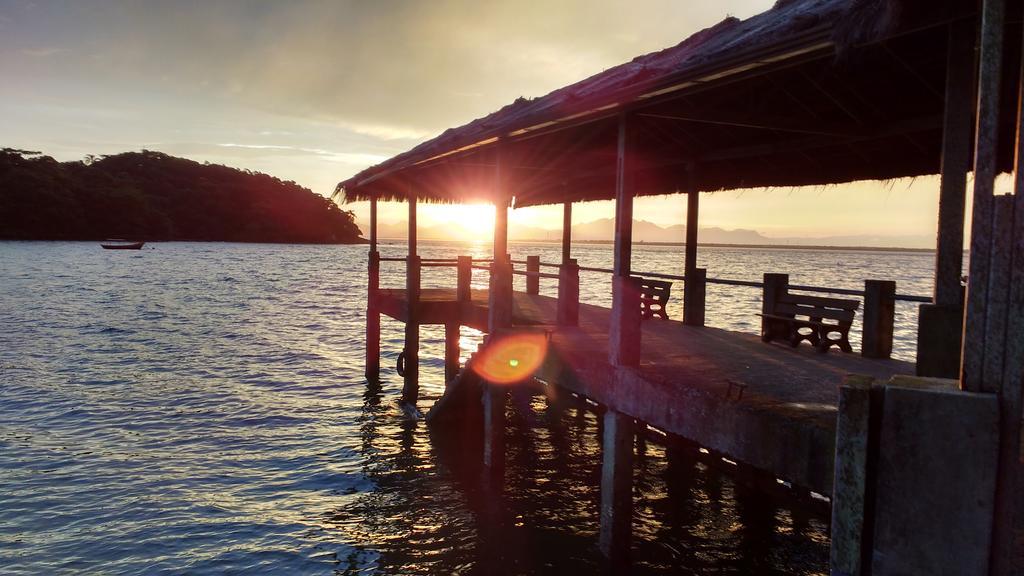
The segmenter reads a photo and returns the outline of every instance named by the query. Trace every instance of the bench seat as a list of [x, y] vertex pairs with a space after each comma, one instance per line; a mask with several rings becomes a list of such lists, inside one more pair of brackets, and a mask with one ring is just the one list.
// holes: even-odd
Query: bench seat
[[765, 312], [758, 315], [762, 317], [762, 341], [767, 342], [777, 339], [787, 340], [791, 346], [795, 347], [805, 340], [809, 341], [819, 352], [824, 353], [835, 344], [844, 352], [853, 352], [849, 340], [849, 333], [856, 311], [859, 307], [859, 301], [843, 299], [793, 294], [787, 291], [779, 295], [777, 301], [765, 303]]

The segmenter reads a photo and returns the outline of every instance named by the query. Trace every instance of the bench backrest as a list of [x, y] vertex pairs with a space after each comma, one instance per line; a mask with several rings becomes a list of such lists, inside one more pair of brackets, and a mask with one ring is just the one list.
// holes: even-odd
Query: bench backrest
[[667, 302], [670, 295], [670, 289], [673, 282], [637, 277], [640, 285], [640, 290], [643, 297], [651, 298], [663, 303]]
[[844, 325], [852, 324], [855, 316], [855, 311], [859, 308], [860, 302], [856, 300], [834, 298], [796, 294], [787, 292], [780, 295], [773, 307], [773, 314], [779, 314], [801, 316], [832, 320]]

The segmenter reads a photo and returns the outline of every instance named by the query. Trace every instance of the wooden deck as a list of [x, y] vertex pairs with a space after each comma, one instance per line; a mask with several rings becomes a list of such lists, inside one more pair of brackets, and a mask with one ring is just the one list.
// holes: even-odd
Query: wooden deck
[[[581, 303], [579, 327], [555, 328], [556, 298], [514, 292], [514, 324], [519, 325], [549, 325], [553, 330], [548, 358], [538, 377], [670, 433], [679, 435], [800, 486], [828, 496], [832, 491], [836, 406], [838, 387], [846, 374], [862, 374], [884, 379], [896, 374], [914, 374], [914, 365], [904, 361], [868, 359], [834, 350], [822, 355], [806, 344], [795, 349], [780, 343], [764, 344], [757, 335], [687, 326], [678, 321], [651, 319], [643, 322], [641, 363], [639, 369], [614, 368], [607, 362], [610, 309]], [[454, 290], [434, 289], [421, 291], [420, 323], [443, 324], [458, 316], [462, 324], [485, 330], [487, 314], [487, 291], [473, 291], [472, 303], [456, 303]], [[379, 299], [381, 313], [405, 321], [406, 307], [404, 290], [382, 290]]]

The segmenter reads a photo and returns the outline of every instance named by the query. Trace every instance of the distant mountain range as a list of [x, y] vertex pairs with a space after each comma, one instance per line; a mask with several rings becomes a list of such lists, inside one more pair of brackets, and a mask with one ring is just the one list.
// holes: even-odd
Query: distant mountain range
[[[725, 229], [718, 227], [701, 227], [698, 232], [699, 243], [711, 244], [768, 245], [859, 247], [889, 247], [923, 249], [934, 248], [935, 237], [920, 235], [856, 235], [813, 237], [767, 237], [753, 229]], [[661, 226], [645, 220], [633, 220], [633, 238], [635, 242], [658, 243], [681, 243], [685, 241], [686, 225]], [[573, 225], [572, 236], [574, 241], [591, 242], [611, 241], [614, 237], [614, 219], [606, 218]], [[520, 241], [560, 241], [561, 230], [517, 225], [512, 222], [509, 232], [509, 239]], [[418, 231], [419, 238], [427, 240], [439, 240], [471, 236], [470, 232], [450, 223], [444, 225], [420, 227]], [[378, 235], [382, 238], [405, 238], [407, 230], [405, 222], [379, 224]], [[368, 230], [368, 225], [362, 223], [362, 230]]]

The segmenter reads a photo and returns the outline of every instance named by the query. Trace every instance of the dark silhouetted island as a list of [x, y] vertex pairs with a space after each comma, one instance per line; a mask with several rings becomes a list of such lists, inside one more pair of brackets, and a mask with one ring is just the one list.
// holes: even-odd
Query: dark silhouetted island
[[189, 160], [147, 150], [100, 157], [89, 156], [83, 161], [61, 162], [37, 152], [0, 148], [0, 239], [49, 240], [93, 240], [114, 237], [153, 241], [170, 240], [299, 243], [363, 243], [351, 212], [342, 210], [332, 201], [297, 184], [260, 173]]

